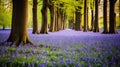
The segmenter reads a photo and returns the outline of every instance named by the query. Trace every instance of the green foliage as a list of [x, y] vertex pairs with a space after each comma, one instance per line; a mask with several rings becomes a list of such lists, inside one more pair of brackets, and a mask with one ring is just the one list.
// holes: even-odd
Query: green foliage
[[3, 25], [6, 26], [10, 26], [11, 22], [11, 11], [7, 10], [6, 8], [1, 5], [0, 6], [0, 25], [3, 26]]

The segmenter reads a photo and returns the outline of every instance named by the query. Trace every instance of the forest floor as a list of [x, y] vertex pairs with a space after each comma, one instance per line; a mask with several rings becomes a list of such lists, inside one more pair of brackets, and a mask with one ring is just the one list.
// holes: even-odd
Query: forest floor
[[[29, 30], [29, 35], [30, 39], [34, 44], [39, 45], [43, 45], [58, 46], [64, 46], [62, 45], [66, 46], [64, 44], [68, 45], [72, 44], [71, 45], [75, 44], [73, 45], [78, 44], [93, 44], [101, 42], [103, 42], [103, 44], [107, 44], [108, 43], [113, 44], [117, 43], [115, 44], [120, 44], [120, 30], [118, 30], [119, 34], [100, 34], [102, 33], [102, 29], [101, 31], [97, 33], [92, 32], [88, 31], [90, 32], [76, 31], [69, 29], [65, 29], [67, 30], [64, 30], [56, 32], [50, 32], [47, 34], [32, 34], [32, 30]], [[0, 43], [5, 41], [9, 36], [10, 32], [9, 28], [8, 30], [0, 30]]]
[[[49, 32], [49, 34], [32, 34], [32, 30], [29, 30], [29, 35], [30, 39], [34, 44], [44, 46], [41, 48], [37, 48], [37, 49], [33, 47], [29, 47], [29, 43], [25, 46], [24, 47], [20, 46], [16, 48], [7, 46], [6, 45], [2, 46], [0, 46], [0, 67], [22, 67], [61, 67], [120, 67], [120, 30], [118, 30], [119, 34], [102, 34], [101, 35], [102, 31], [98, 32], [99, 33], [89, 32], [76, 31], [69, 29], [65, 29], [67, 30], [64, 30], [56, 32]], [[5, 41], [9, 36], [10, 32], [10, 30], [0, 30], [0, 43]], [[10, 43], [5, 43], [8, 44]]]

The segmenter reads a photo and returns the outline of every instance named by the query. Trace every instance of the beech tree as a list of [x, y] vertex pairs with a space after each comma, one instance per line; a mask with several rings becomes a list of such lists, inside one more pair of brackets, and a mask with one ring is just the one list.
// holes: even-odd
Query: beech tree
[[117, 0], [109, 0], [110, 4], [109, 5], [110, 10], [108, 11], [110, 11], [109, 14], [109, 33], [116, 34], [114, 33], [118, 33], [116, 29], [116, 17], [115, 8], [115, 4]]
[[12, 19], [12, 26], [10, 35], [7, 41], [8, 42], [15, 42], [17, 47], [18, 46], [21, 44], [19, 43], [23, 43], [24, 46], [26, 43], [31, 43], [31, 41], [29, 39], [27, 30], [28, 22], [28, 0], [12, 0], [13, 4]]
[[88, 23], [87, 18], [87, 0], [85, 0], [84, 3], [84, 32], [87, 32], [87, 26], [88, 24], [87, 21]]
[[80, 31], [82, 30], [82, 23], [81, 25], [82, 21], [81, 23], [82, 15], [80, 11], [82, 8], [83, 7], [78, 6], [78, 8], [76, 8], [76, 12], [75, 13], [76, 17], [75, 26], [75, 30]]
[[51, 1], [53, 0], [49, 0], [49, 4], [50, 16], [51, 21], [50, 24], [50, 32], [54, 32], [55, 30], [55, 12], [56, 14], [55, 10], [55, 6], [53, 2]]
[[82, 29], [82, 17], [81, 10], [82, 8], [80, 4], [79, 5], [80, 0], [76, 0], [77, 3], [78, 1], [78, 5], [76, 5], [75, 10], [76, 10], [75, 13], [75, 30], [77, 31], [81, 31]]
[[63, 30], [66, 29], [66, 18], [67, 20], [66, 12], [64, 12], [63, 15]]
[[43, 34], [48, 34], [48, 9], [47, 11], [49, 1], [47, 0], [43, 0], [43, 4], [41, 12], [42, 14], [42, 25], [40, 33]]
[[90, 28], [92, 29], [89, 30], [93, 31], [94, 29], [94, 7], [95, 3], [94, 5], [94, 0], [93, 0], [91, 1], [90, 2], [91, 14], [91, 24]]
[[103, 34], [107, 34], [108, 33], [108, 29], [107, 18], [107, 0], [104, 0], [103, 7], [103, 26], [104, 30], [103, 28]]
[[35, 34], [39, 34], [38, 27], [38, 26], [37, 13], [37, 7], [38, 1], [37, 0], [33, 0], [33, 10], [32, 8], [33, 12], [33, 29], [32, 33]]
[[99, 32], [99, 28], [98, 17], [99, 12], [98, 8], [99, 4], [98, 6], [100, 0], [95, 0], [95, 17], [94, 28], [93, 32]]
[[120, 0], [119, 1], [119, 28], [120, 26]]

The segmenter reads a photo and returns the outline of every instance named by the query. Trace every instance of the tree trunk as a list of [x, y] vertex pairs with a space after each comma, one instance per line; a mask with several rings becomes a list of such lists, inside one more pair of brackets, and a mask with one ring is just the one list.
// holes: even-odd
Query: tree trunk
[[3, 25], [3, 30], [5, 30], [5, 25]]
[[28, 37], [27, 26], [28, 28], [28, 0], [12, 0], [13, 4], [12, 19], [12, 27], [10, 35], [7, 41], [10, 42], [15, 42], [17, 47], [18, 45], [19, 47], [20, 43], [25, 43], [23, 45], [27, 43], [31, 43]]
[[33, 0], [33, 29], [32, 33], [35, 34], [39, 34], [38, 30], [38, 26], [37, 13], [37, 4], [38, 4], [37, 0]]
[[81, 31], [82, 29], [81, 18], [82, 20], [82, 15], [77, 9], [76, 13], [76, 17], [75, 30], [77, 31]]
[[89, 13], [89, 8], [87, 6], [87, 14], [86, 12], [87, 20], [87, 30], [89, 30], [89, 17], [88, 19]]
[[[76, 13], [75, 17], [76, 15], [75, 24], [75, 30], [77, 31], [81, 31], [82, 29], [82, 23], [81, 25], [82, 21], [81, 23], [82, 16], [81, 11], [82, 7], [78, 6], [77, 5], [78, 9], [77, 7], [76, 10], [75, 15]], [[77, 1], [79, 0], [75, 0]], [[74, 16], [74, 15], [73, 14], [73, 16]]]
[[91, 10], [91, 31], [95, 30], [94, 29], [94, 10]]
[[110, 1], [110, 5], [109, 8], [110, 6], [110, 11], [109, 16], [110, 14], [110, 18], [109, 21], [110, 19], [109, 24], [109, 33], [115, 34], [116, 32], [117, 34], [116, 25], [116, 17], [115, 8], [115, 4], [117, 0], [108, 0]]
[[107, 0], [104, 0], [103, 13], [103, 26], [104, 28], [103, 31], [104, 29], [103, 34], [107, 34], [108, 33], [108, 29], [107, 20]]
[[48, 0], [43, 0], [43, 6], [41, 11], [42, 13], [42, 25], [40, 33], [43, 34], [48, 34], [48, 17], [47, 10], [48, 4]]
[[75, 25], [74, 23], [74, 19], [72, 18], [70, 19], [69, 20], [69, 27], [70, 29], [74, 29]]
[[119, 28], [120, 26], [120, 0], [119, 1]]
[[61, 30], [61, 17], [60, 10], [61, 9], [57, 8], [57, 28], [58, 26], [57, 31]]
[[100, 1], [96, 0], [95, 1], [95, 18], [94, 27], [94, 31], [92, 32], [99, 32], [99, 27], [98, 18], [98, 14], [99, 10], [98, 9], [98, 5], [99, 3], [98, 2]]
[[[60, 24], [60, 30], [63, 30], [63, 26], [64, 14], [63, 10], [61, 8], [60, 10], [60, 21], [61, 19]], [[60, 7], [62, 8], [62, 6]]]
[[57, 30], [57, 7], [55, 10], [55, 27], [54, 28], [56, 32]]
[[55, 13], [55, 8], [54, 4], [52, 4], [51, 0], [50, 1], [50, 5], [49, 6], [51, 19], [50, 26], [50, 32], [54, 32], [55, 30], [54, 26], [55, 28], [55, 15], [56, 11]]
[[87, 32], [87, 26], [88, 24], [87, 21], [88, 23], [87, 18], [87, 0], [85, 0], [84, 5], [84, 32]]
[[64, 14], [63, 18], [64, 16], [63, 21], [63, 30], [67, 29], [66, 28], [66, 13], [64, 13]]

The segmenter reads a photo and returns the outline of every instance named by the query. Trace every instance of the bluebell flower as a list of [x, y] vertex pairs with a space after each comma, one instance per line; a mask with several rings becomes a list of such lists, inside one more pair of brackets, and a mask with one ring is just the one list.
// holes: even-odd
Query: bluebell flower
[[33, 63], [32, 61], [32, 67], [36, 66], [35, 65], [34, 61]]
[[110, 61], [110, 65], [112, 66], [115, 65], [115, 59], [112, 57]]
[[0, 55], [4, 54], [3, 53], [3, 52], [0, 48]]
[[41, 67], [40, 63], [38, 66], [39, 67]]
[[88, 61], [87, 66], [87, 67], [91, 67], [91, 65]]
[[43, 63], [39, 66], [42, 67], [46, 67], [46, 63]]
[[78, 64], [77, 62], [75, 67], [81, 67], [81, 65], [79, 61]]
[[26, 54], [26, 58], [30, 57], [31, 55], [30, 54]]
[[62, 56], [60, 56], [60, 61], [63, 61], [64, 57]]
[[56, 62], [54, 60], [52, 63], [52, 67], [56, 67]]
[[15, 57], [13, 51], [10, 55], [10, 60], [13, 61]]
[[16, 57], [18, 57], [18, 53], [19, 55], [18, 51], [15, 51]]
[[7, 52], [7, 46], [3, 46], [5, 52]]
[[70, 62], [70, 61], [67, 57], [66, 62], [68, 65]]
[[32, 64], [28, 63], [28, 67], [31, 67], [31, 65]]
[[107, 65], [103, 64], [102, 67], [107, 67]]

